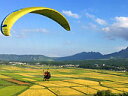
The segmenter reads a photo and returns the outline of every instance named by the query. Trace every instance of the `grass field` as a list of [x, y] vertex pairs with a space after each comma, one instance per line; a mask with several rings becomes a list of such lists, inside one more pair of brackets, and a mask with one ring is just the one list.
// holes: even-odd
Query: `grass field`
[[[124, 73], [126, 72], [120, 72], [101, 70], [88, 69], [72, 68], [66, 68], [52, 67], [44, 66], [46, 67], [36, 66], [25, 65], [23, 66], [1, 65], [0, 65], [0, 96], [91, 96], [97, 92], [99, 90], [110, 90], [114, 93], [119, 93], [128, 92], [128, 76]], [[52, 76], [50, 80], [51, 81], [43, 81], [43, 71], [47, 70], [47, 68], [49, 68], [48, 70], [51, 72]]]

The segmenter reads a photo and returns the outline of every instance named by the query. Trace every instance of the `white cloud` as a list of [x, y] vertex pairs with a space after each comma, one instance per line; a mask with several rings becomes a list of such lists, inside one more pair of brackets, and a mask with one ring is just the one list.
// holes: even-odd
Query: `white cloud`
[[27, 28], [29, 29], [18, 29], [20, 30], [16, 29], [14, 30], [13, 28], [11, 31], [11, 35], [12, 33], [11, 37], [22, 38], [26, 37], [26, 33], [32, 32], [30, 33], [38, 32], [45, 33], [45, 34], [49, 32], [48, 30], [44, 28], [39, 28], [31, 29]]
[[122, 38], [126, 40], [128, 40], [128, 17], [116, 17], [114, 18], [115, 22], [114, 23], [104, 28], [101, 29], [109, 36], [107, 37], [114, 38], [118, 38], [116, 37], [121, 38]]
[[82, 28], [86, 29], [97, 30], [97, 28], [98, 28], [96, 24], [90, 23], [86, 24], [88, 25], [83, 25]]
[[23, 30], [17, 31], [19, 30], [12, 29], [11, 32], [11, 37], [22, 38], [26, 37], [25, 36], [25, 33], [23, 32], [19, 32]]
[[92, 19], [95, 19], [95, 15], [93, 15], [89, 13], [85, 13], [85, 16]]
[[121, 46], [114, 48], [118, 51], [122, 50], [127, 48], [127, 46]]
[[124, 28], [128, 28], [128, 17], [115, 17], [116, 23], [112, 24], [115, 26], [121, 27]]
[[[25, 33], [28, 32], [37, 32], [48, 33], [50, 31], [44, 28], [37, 28], [35, 29], [26, 29], [16, 30], [12, 29], [11, 32], [11, 34], [14, 34], [10, 36], [21, 37], [25, 37]], [[1, 32], [0, 30], [0, 37], [1, 35], [4, 36]]]
[[106, 25], [108, 23], [106, 21], [102, 19], [97, 17], [94, 15], [89, 13], [85, 13], [85, 16], [91, 19], [95, 22], [101, 25]]
[[98, 18], [95, 20], [98, 24], [102, 25], [106, 25], [107, 24], [105, 20]]
[[74, 13], [73, 12], [69, 10], [70, 11], [62, 10], [62, 13], [68, 16], [76, 18], [80, 18], [80, 16], [78, 14]]
[[43, 28], [38, 28], [36, 29], [24, 29], [20, 31], [25, 32], [39, 32], [48, 33], [49, 31], [47, 29]]

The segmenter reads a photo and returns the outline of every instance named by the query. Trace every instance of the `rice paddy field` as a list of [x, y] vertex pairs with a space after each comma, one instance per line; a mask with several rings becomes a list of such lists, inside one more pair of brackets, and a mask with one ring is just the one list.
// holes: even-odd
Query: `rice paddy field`
[[[109, 71], [103, 70], [86, 69], [76, 68], [64, 68], [43, 66], [34, 66], [26, 65], [22, 66], [4, 65], [0, 65], [0, 96], [92, 96], [99, 90], [110, 90], [114, 93], [119, 93], [128, 92], [128, 75], [124, 72]], [[43, 72], [48, 70], [46, 69], [49, 68], [48, 71], [50, 71], [52, 76], [50, 80], [48, 81], [43, 81]]]

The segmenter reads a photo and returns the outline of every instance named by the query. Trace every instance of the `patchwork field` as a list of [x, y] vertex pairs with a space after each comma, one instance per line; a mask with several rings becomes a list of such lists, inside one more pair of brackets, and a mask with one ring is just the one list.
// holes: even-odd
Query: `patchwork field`
[[[91, 96], [97, 92], [99, 90], [110, 90], [114, 93], [119, 93], [128, 92], [128, 75], [124, 72], [120, 72], [101, 70], [86, 69], [74, 68], [62, 68], [43, 66], [44, 67], [38, 66], [34, 66], [26, 65], [22, 66], [0, 65], [0, 96]], [[48, 81], [43, 81], [43, 72], [47, 70], [50, 71], [52, 75], [51, 79]]]

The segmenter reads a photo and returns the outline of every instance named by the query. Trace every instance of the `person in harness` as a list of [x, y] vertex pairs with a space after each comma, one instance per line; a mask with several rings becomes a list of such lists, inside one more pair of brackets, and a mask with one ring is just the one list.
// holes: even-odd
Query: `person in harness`
[[44, 81], [48, 81], [51, 77], [51, 76], [50, 72], [46, 71], [44, 73]]

